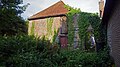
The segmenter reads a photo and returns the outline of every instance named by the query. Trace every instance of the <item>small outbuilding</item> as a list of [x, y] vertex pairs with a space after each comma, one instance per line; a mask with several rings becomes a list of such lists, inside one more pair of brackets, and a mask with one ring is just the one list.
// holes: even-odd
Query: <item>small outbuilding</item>
[[67, 32], [68, 34], [67, 29], [67, 21], [66, 23], [67, 18], [66, 14], [70, 11], [66, 9], [68, 8], [65, 8], [65, 4], [61, 1], [58, 2], [44, 10], [35, 14], [29, 18], [27, 19], [29, 20], [28, 33], [29, 35], [33, 35], [37, 37], [41, 37], [46, 36], [44, 37], [52, 42], [53, 42], [54, 38], [59, 38], [55, 40], [59, 40], [60, 43], [62, 47], [66, 47], [67, 45], [67, 41], [68, 43], [67, 38]]

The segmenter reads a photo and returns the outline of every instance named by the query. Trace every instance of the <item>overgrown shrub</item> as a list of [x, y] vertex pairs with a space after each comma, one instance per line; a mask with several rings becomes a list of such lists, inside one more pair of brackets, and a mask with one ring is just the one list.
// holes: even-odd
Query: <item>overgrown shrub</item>
[[[39, 56], [44, 55], [40, 53], [44, 52], [42, 53], [44, 53], [45, 47], [47, 48], [46, 46], [51, 45], [49, 41], [44, 40], [44, 38], [40, 40], [32, 36], [28, 36], [24, 35], [25, 36], [11, 36], [13, 37], [5, 36], [3, 37], [2, 35], [0, 38], [0, 65], [6, 65], [4, 66], [14, 67], [12, 66], [16, 67], [20, 67], [18, 66], [23, 67], [25, 67], [30, 65], [31, 66], [32, 62], [34, 66], [36, 63], [36, 62], [40, 61]], [[49, 48], [51, 47], [47, 47]], [[25, 66], [23, 66], [24, 64]]]
[[98, 53], [94, 52], [88, 52], [82, 51], [78, 49], [79, 50], [65, 50], [61, 51], [61, 54], [59, 54], [61, 58], [61, 62], [58, 63], [60, 63], [60, 67], [107, 67], [111, 66], [112, 62], [112, 60], [111, 60], [107, 50], [109, 50], [105, 48], [105, 49]]
[[78, 23], [79, 27], [79, 33], [81, 44], [82, 45], [87, 45], [87, 46], [91, 44], [88, 42], [90, 38], [89, 35], [89, 33], [87, 32], [89, 25], [91, 25], [93, 29], [93, 32], [96, 42], [99, 38], [100, 40], [100, 34], [101, 34], [99, 29], [100, 25], [100, 21], [101, 21], [97, 13], [92, 13], [80, 12], [79, 15]]
[[45, 38], [41, 39], [35, 38], [32, 36], [28, 36], [24, 35], [26, 36], [16, 36], [10, 37], [6, 36], [2, 37], [1, 35], [0, 40], [0, 66], [11, 67], [96, 67], [107, 67], [113, 62], [110, 59], [108, 52], [106, 49], [98, 53], [94, 52], [88, 52], [82, 51], [78, 49], [74, 50], [66, 49], [60, 49], [57, 44], [52, 44], [48, 41], [45, 40]]

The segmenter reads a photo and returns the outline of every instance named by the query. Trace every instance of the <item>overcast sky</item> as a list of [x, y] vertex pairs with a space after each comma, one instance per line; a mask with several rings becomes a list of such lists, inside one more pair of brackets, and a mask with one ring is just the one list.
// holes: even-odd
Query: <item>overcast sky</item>
[[[26, 11], [22, 14], [22, 17], [27, 18], [38, 12], [39, 12], [52, 5], [61, 0], [23, 0], [24, 2], [24, 4], [30, 3], [31, 4], [27, 7]], [[80, 11], [86, 12], [95, 13], [99, 11], [98, 8], [99, 10], [99, 3], [98, 5], [99, 0], [62, 0], [64, 3], [76, 8], [80, 8], [82, 10]]]

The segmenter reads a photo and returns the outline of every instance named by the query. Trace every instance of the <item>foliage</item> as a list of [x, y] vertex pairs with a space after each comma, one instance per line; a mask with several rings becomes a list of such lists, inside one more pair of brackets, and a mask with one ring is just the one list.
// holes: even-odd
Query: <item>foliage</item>
[[106, 52], [107, 49], [102, 50], [101, 52], [97, 54], [98, 53], [92, 52], [93, 53], [89, 52], [85, 52], [78, 49], [79, 50], [66, 50], [62, 51], [60, 55], [63, 56], [61, 57], [65, 59], [64, 60], [60, 65], [63, 67], [96, 67], [94, 66], [99, 67], [107, 67], [111, 65], [112, 64], [112, 60], [111, 60], [109, 55], [107, 51]]
[[[44, 32], [47, 32], [47, 34], [41, 36], [40, 37], [45, 37], [46, 40], [50, 40], [50, 42], [54, 42], [58, 34], [58, 32], [59, 30], [55, 28], [54, 25], [53, 21], [54, 21], [54, 18], [53, 17], [46, 18], [46, 29], [48, 30]], [[35, 22], [32, 22], [31, 26], [30, 31], [29, 31], [30, 35], [34, 35], [35, 34], [35, 31], [34, 30], [35, 30]], [[37, 37], [37, 36], [36, 36]], [[38, 37], [39, 37], [39, 36]]]
[[55, 42], [55, 40], [58, 34], [59, 30], [53, 27], [54, 25], [53, 24], [54, 18], [52, 17], [48, 18], [47, 19], [47, 35], [45, 36], [46, 40], [50, 40], [50, 42]]
[[46, 37], [48, 41], [49, 39], [52, 43], [55, 37], [56, 34], [57, 36], [56, 29], [52, 30], [54, 29], [52, 29], [53, 23], [54, 18], [50, 17], [51, 18], [47, 18], [47, 33]]
[[27, 32], [27, 28], [25, 22], [20, 15], [22, 12], [23, 14], [23, 12], [25, 9], [29, 4], [22, 6], [19, 5], [23, 3], [22, 0], [1, 0], [0, 3], [0, 17], [1, 15], [0, 20], [0, 34], [3, 35], [14, 35], [20, 33], [26, 33]]
[[[82, 51], [78, 49], [74, 50], [64, 49], [59, 49], [61, 48], [57, 45], [59, 44], [51, 44], [49, 41], [45, 40], [45, 37], [41, 38], [43, 39], [36, 38], [33, 36], [22, 35], [16, 36], [7, 36], [3, 34], [11, 35], [23, 32], [24, 26], [24, 22], [19, 15], [20, 14], [22, 13], [23, 9], [18, 5], [22, 3], [21, 0], [1, 0], [2, 3], [0, 3], [0, 8], [3, 8], [1, 9], [0, 10], [0, 19], [1, 19], [0, 24], [1, 22], [0, 29], [0, 33], [4, 35], [5, 36], [0, 36], [0, 67], [39, 67], [107, 67], [112, 64], [112, 62], [108, 53], [108, 49], [105, 49], [98, 53], [94, 52], [88, 52]], [[99, 23], [96, 23], [100, 21], [98, 18], [98, 16], [96, 14], [84, 13], [81, 12], [80, 15], [78, 22], [79, 22], [80, 30], [80, 35], [81, 39], [85, 39], [86, 34], [87, 36], [86, 30], [90, 23], [92, 25], [94, 29], [94, 33], [96, 38], [99, 38], [99, 33], [98, 29]], [[76, 13], [80, 12], [80, 10], [79, 9], [75, 9], [68, 6], [67, 8], [71, 11], [67, 14], [68, 18], [68, 35], [69, 43], [72, 44], [73, 42], [73, 33], [74, 35], [73, 28], [74, 30], [73, 23], [73, 15]], [[47, 26], [48, 31], [50, 36], [52, 32], [52, 26], [53, 20], [51, 17], [48, 21], [49, 26]], [[33, 23], [32, 30], [33, 32], [34, 30], [34, 25]], [[54, 31], [55, 35], [56, 34], [58, 33]], [[80, 40], [83, 41], [85, 40]], [[5, 18], [7, 19], [4, 19]]]
[[100, 27], [100, 20], [97, 14], [91, 13], [80, 12], [79, 15], [80, 15], [78, 20], [79, 28], [79, 33], [80, 37], [82, 46], [84, 44], [85, 44], [86, 41], [86, 45], [88, 43], [89, 39], [87, 30], [90, 24], [92, 25], [94, 31], [93, 34], [95, 35], [95, 39], [98, 40], [100, 36], [99, 25]]
[[54, 28], [54, 31], [53, 42], [59, 43], [58, 41], [56, 42], [56, 39], [58, 35], [59, 30], [56, 31]]
[[101, 67], [107, 67], [112, 64], [112, 62], [108, 53], [108, 49], [104, 49], [99, 53], [92, 52], [94, 53], [89, 52], [85, 52], [78, 49], [74, 50], [62, 49], [59, 48], [57, 44], [51, 45], [52, 44], [48, 41], [45, 41], [45, 38], [43, 38], [40, 40], [32, 36], [28, 36], [24, 35], [25, 36], [16, 36], [10, 37], [6, 36], [2, 37], [1, 35], [0, 40], [0, 66], [13, 67], [35, 67], [33, 66], [40, 67], [96, 67], [94, 66]]
[[53, 22], [53, 18], [47, 18], [47, 30], [48, 36], [52, 35], [52, 28]]
[[69, 44], [73, 44], [73, 40], [74, 36], [73, 37], [74, 33], [73, 21], [73, 17], [75, 14], [79, 14], [78, 20], [79, 32], [81, 42], [79, 42], [83, 45], [84, 44], [88, 44], [89, 38], [88, 36], [89, 34], [87, 31], [88, 28], [90, 24], [91, 24], [94, 30], [95, 39], [97, 40], [100, 39], [100, 27], [99, 29], [100, 25], [100, 20], [97, 14], [93, 13], [80, 12], [80, 9], [69, 7], [71, 6], [66, 5], [64, 6], [70, 11], [67, 13], [68, 21], [67, 19], [68, 25], [68, 40]]
[[69, 11], [67, 15], [74, 15], [75, 13], [79, 13], [81, 10], [79, 8], [75, 8], [68, 5], [65, 5], [65, 9], [66, 7]]
[[41, 61], [45, 59], [43, 59], [39, 56], [42, 56], [43, 58], [44, 53], [49, 49], [45, 49], [45, 47], [48, 48], [50, 48], [49, 44], [50, 45], [51, 45], [49, 41], [45, 41], [44, 38], [41, 40], [38, 39], [32, 36], [28, 36], [24, 35], [25, 36], [21, 35], [23, 36], [11, 36], [13, 37], [3, 36], [5, 37], [1, 36], [0, 38], [1, 42], [0, 40], [0, 66], [4, 66], [15, 67], [24, 67], [28, 66], [26, 67], [30, 66], [33, 67], [33, 65], [37, 65], [41, 63], [39, 62], [43, 62]]
[[32, 22], [32, 27], [31, 28], [30, 35], [34, 35], [35, 23], [36, 22]]
[[74, 33], [74, 29], [73, 22], [73, 18], [74, 14], [81, 12], [80, 11], [80, 9], [75, 8], [68, 6], [70, 5], [65, 5], [65, 9], [66, 8], [70, 11], [67, 13], [67, 17], [68, 29], [68, 42], [69, 44], [73, 44], [73, 40], [74, 36], [73, 37]]

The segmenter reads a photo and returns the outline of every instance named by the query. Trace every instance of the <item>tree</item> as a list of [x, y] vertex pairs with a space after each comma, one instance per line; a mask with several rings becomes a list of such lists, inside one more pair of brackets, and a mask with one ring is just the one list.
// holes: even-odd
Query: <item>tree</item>
[[26, 25], [25, 22], [21, 16], [20, 17], [21, 13], [23, 13], [24, 12], [26, 8], [29, 4], [21, 6], [19, 5], [23, 3], [23, 1], [21, 0], [0, 0], [0, 34], [3, 35], [15, 35], [21, 33], [25, 33], [27, 29], [25, 25]]

